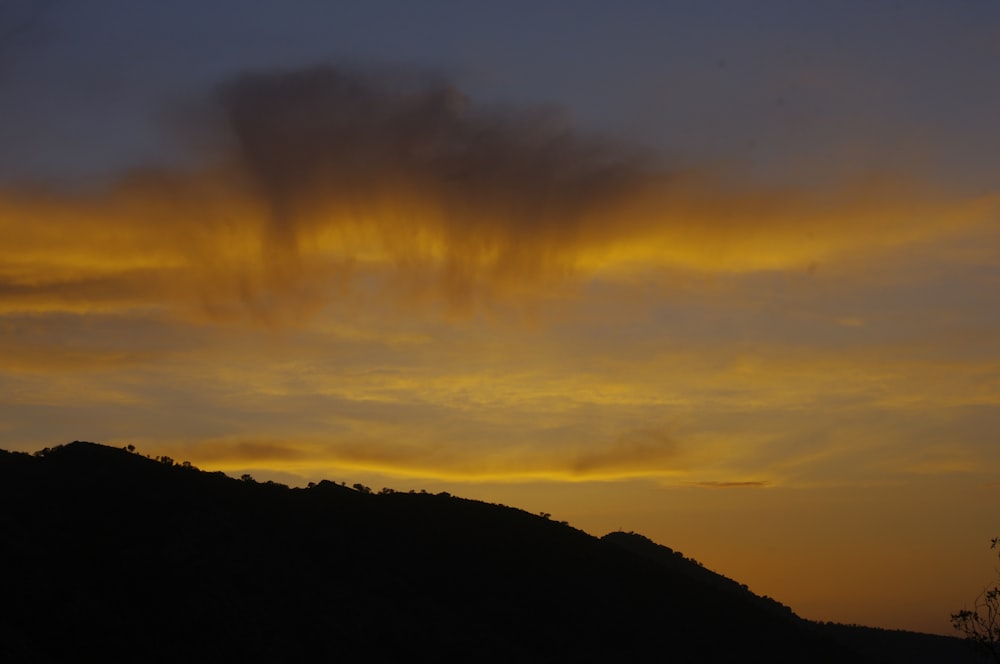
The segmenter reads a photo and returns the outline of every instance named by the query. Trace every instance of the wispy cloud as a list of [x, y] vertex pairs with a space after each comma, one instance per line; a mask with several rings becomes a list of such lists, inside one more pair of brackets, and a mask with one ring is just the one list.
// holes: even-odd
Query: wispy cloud
[[507, 480], [540, 479], [579, 481], [669, 475], [679, 455], [676, 445], [663, 434], [652, 431], [629, 431], [612, 440], [575, 444], [494, 445], [487, 447], [474, 443], [450, 443], [422, 440], [418, 432], [409, 440], [383, 440], [369, 436], [348, 438], [333, 436], [325, 440], [317, 439], [295, 441], [254, 437], [233, 437], [170, 443], [153, 443], [151, 448], [154, 454], [165, 454], [208, 467], [230, 469], [264, 465], [289, 471], [324, 468], [351, 469], [403, 475], [470, 480]]
[[308, 318], [334, 298], [395, 297], [466, 312], [493, 300], [524, 303], [550, 287], [668, 268], [704, 273], [786, 269], [803, 270], [841, 256], [879, 255], [895, 247], [946, 236], [996, 217], [1000, 202], [994, 198], [961, 199], [921, 182], [860, 172], [842, 182], [780, 188], [741, 183], [721, 174], [669, 162], [652, 154], [576, 130], [561, 119], [541, 112], [478, 105], [445, 79], [402, 72], [378, 73], [320, 67], [304, 70], [248, 74], [223, 85], [214, 99], [223, 112], [200, 162], [185, 170], [132, 172], [101, 192], [73, 193], [39, 189], [9, 190], [0, 195], [0, 290], [2, 311], [101, 311], [148, 307], [219, 320], [249, 317], [272, 322]]
[[761, 488], [770, 486], [772, 482], [766, 481], [704, 481], [689, 483], [692, 485], [707, 488], [717, 488], [721, 489], [736, 488]]
[[695, 168], [576, 129], [550, 112], [479, 105], [442, 77], [320, 67], [240, 76], [217, 89], [200, 159], [184, 168], [129, 173], [102, 190], [6, 189], [0, 198], [0, 353], [4, 358], [0, 404], [8, 440], [30, 429], [70, 440], [96, 429], [114, 440], [142, 434], [168, 455], [214, 466], [338, 467], [450, 478], [543, 478], [573, 481], [652, 476], [666, 483], [722, 488], [855, 483], [889, 472], [960, 472], [984, 454], [978, 428], [965, 454], [911, 454], [908, 440], [930, 449], [952, 440], [943, 430], [921, 438], [931, 413], [946, 412], [967, 429], [993, 417], [997, 397], [995, 328], [987, 295], [995, 284], [996, 199], [965, 199], [901, 172], [894, 179], [860, 171], [843, 180], [765, 186], [718, 171]]

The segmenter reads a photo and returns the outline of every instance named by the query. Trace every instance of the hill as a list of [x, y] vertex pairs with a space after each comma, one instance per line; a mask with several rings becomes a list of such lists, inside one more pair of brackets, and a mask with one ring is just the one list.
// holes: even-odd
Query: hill
[[746, 586], [706, 568], [696, 561], [684, 557], [679, 553], [635, 533], [610, 533], [601, 539], [627, 548], [637, 554], [696, 579], [705, 584], [727, 592], [744, 596], [761, 609], [796, 621], [807, 630], [824, 635], [876, 662], [905, 664], [978, 663], [984, 664], [992, 660], [985, 654], [971, 649], [969, 643], [959, 638], [897, 630], [889, 630], [858, 625], [846, 625], [829, 622], [821, 623], [803, 620], [794, 614], [791, 608], [767, 596], [761, 597], [751, 592]]
[[106, 446], [77, 442], [33, 455], [0, 451], [0, 528], [3, 532], [0, 631], [0, 662], [24, 662], [125, 660], [151, 662], [208, 661], [404, 660], [549, 662], [554, 661], [868, 661], [839, 636], [800, 619], [787, 609], [642, 538], [621, 532], [598, 539], [569, 526], [513, 508], [437, 494], [357, 491], [328, 481], [301, 489], [232, 478]]

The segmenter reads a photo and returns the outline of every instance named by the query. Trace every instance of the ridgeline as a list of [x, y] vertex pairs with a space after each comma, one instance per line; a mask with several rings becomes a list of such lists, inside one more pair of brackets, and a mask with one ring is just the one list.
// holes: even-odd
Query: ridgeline
[[413, 661], [460, 662], [729, 662], [979, 661], [958, 639], [808, 622], [782, 605], [636, 534], [614, 533], [598, 539], [568, 525], [517, 509], [446, 495], [353, 489], [327, 481], [303, 489], [243, 480], [92, 443], [76, 442], [32, 455], [0, 451], [0, 527], [4, 536], [0, 557], [0, 662], [136, 661], [143, 662]]

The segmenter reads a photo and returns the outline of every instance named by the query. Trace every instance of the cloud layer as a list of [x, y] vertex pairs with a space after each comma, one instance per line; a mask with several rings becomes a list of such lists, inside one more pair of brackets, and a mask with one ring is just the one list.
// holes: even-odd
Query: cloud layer
[[670, 164], [650, 153], [575, 130], [554, 112], [481, 106], [440, 77], [393, 71], [366, 72], [325, 67], [244, 75], [221, 86], [210, 102], [220, 111], [194, 133], [207, 137], [197, 163], [184, 170], [130, 172], [105, 190], [79, 193], [23, 188], [0, 193], [0, 228], [6, 240], [0, 251], [0, 286], [5, 310], [103, 311], [134, 307], [158, 307], [188, 315], [300, 321], [334, 298], [391, 297], [469, 311], [485, 301], [525, 302], [539, 293], [596, 278], [615, 280], [662, 268], [700, 273], [805, 269], [847, 256], [879, 255], [894, 248], [951, 235], [996, 219], [997, 198], [962, 199], [905, 178], [860, 172], [847, 181], [783, 189], [738, 182], [726, 174]]
[[[87, 422], [87, 407], [109, 408], [107, 437], [142, 437], [158, 411], [190, 414], [156, 441], [172, 456], [214, 463], [265, 463], [289, 467], [338, 466], [452, 477], [543, 477], [567, 480], [652, 476], [716, 488], [814, 481], [828, 470], [843, 481], [861, 449], [902, 435], [872, 435], [860, 423], [846, 435], [827, 439], [820, 432], [851, 427], [803, 420], [801, 412], [831, 412], [877, 423], [883, 411], [910, 412], [933, 403], [971, 421], [976, 407], [992, 412], [997, 390], [986, 379], [996, 362], [989, 319], [954, 327], [985, 307], [980, 301], [995, 280], [982, 267], [996, 261], [996, 198], [965, 199], [925, 182], [862, 172], [846, 181], [763, 187], [719, 171], [670, 164], [662, 157], [575, 129], [554, 112], [480, 105], [441, 77], [392, 70], [368, 71], [314, 68], [242, 75], [217, 88], [193, 133], [203, 138], [196, 160], [185, 169], [132, 171], [100, 191], [60, 191], [41, 186], [6, 189], [0, 196], [0, 351], [10, 358], [1, 377], [21, 429], [55, 430], [49, 410], [68, 399], [77, 404], [64, 422]], [[922, 456], [922, 467], [965, 468], [972, 452]], [[899, 456], [873, 453], [855, 468], [893, 465]]]

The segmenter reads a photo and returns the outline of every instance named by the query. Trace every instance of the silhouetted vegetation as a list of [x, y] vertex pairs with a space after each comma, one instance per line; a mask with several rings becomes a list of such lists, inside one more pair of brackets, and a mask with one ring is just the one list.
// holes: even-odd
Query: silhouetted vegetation
[[[1000, 580], [991, 586], [984, 589], [976, 599], [972, 609], [963, 609], [951, 616], [952, 626], [962, 632], [968, 640], [983, 652], [991, 657], [993, 661], [1000, 662]], [[1000, 538], [992, 538], [991, 543], [991, 549], [996, 549], [1000, 543]]]
[[599, 540], [565, 524], [513, 508], [425, 492], [373, 491], [324, 480], [301, 490], [244, 476], [243, 481], [115, 448], [78, 442], [34, 455], [0, 452], [0, 530], [5, 535], [0, 554], [0, 662], [112, 661], [173, 662], [208, 661], [434, 661], [519, 662], [656, 661], [711, 662], [731, 661], [868, 662], [840, 638], [796, 617], [789, 609], [636, 534], [616, 533]]

